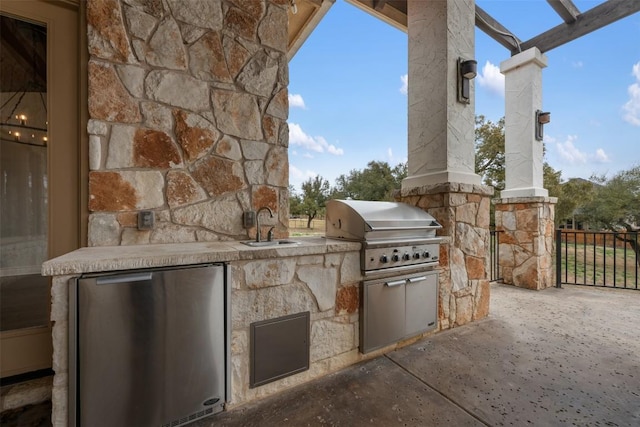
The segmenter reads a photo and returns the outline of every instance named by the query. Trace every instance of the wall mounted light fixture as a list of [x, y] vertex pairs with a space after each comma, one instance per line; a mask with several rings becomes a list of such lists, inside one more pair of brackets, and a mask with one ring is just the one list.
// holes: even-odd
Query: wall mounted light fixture
[[538, 141], [542, 141], [544, 137], [543, 132], [543, 128], [544, 124], [550, 123], [550, 112], [544, 112], [540, 110], [536, 110], [535, 117], [535, 139]]
[[459, 58], [457, 63], [458, 69], [458, 102], [469, 104], [470, 102], [470, 80], [476, 77], [477, 73], [477, 60], [464, 60], [463, 58]]

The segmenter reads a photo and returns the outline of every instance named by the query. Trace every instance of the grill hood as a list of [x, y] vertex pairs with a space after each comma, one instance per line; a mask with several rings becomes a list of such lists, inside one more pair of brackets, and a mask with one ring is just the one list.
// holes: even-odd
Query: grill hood
[[409, 241], [435, 238], [437, 229], [443, 228], [431, 215], [416, 207], [404, 203], [375, 201], [343, 200], [329, 200], [326, 207], [326, 237], [356, 241], [401, 240]]

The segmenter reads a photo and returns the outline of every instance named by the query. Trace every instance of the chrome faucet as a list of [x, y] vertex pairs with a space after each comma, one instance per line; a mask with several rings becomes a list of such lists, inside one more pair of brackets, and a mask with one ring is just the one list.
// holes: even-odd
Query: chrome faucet
[[266, 210], [269, 212], [271, 218], [273, 218], [273, 214], [272, 210], [268, 207], [266, 206], [262, 206], [264, 207], [259, 208], [256, 213], [256, 225], [257, 229], [256, 234], [256, 242], [260, 242], [261, 240], [261, 234], [260, 221], [259, 219], [261, 211]]

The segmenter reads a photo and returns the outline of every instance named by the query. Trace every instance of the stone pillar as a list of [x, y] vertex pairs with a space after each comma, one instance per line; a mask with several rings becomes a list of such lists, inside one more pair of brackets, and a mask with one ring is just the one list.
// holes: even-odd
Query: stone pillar
[[474, 173], [475, 112], [473, 104], [459, 103], [457, 99], [458, 59], [474, 59], [475, 4], [473, 0], [456, 0], [436, 1], [408, 0], [409, 82], [408, 177], [403, 181], [400, 201], [419, 207], [433, 215], [444, 227], [438, 234], [443, 237], [440, 253], [439, 312], [439, 330], [448, 329], [488, 316], [490, 290], [488, 277], [489, 209], [493, 189], [480, 185], [480, 177]]
[[493, 194], [493, 187], [446, 183], [402, 192], [400, 201], [419, 207], [428, 212], [444, 227], [437, 233], [444, 238], [440, 248], [439, 305], [439, 330], [447, 329], [486, 317], [489, 312], [490, 286], [488, 277], [489, 265], [489, 234], [490, 198]]
[[[480, 185], [480, 177], [474, 173], [474, 125], [474, 104], [465, 104], [457, 102], [457, 62], [459, 58], [474, 59], [474, 35], [475, 9], [473, 0], [458, 0], [436, 1], [408, 0], [408, 49], [409, 53], [408, 68], [409, 80], [408, 103], [408, 176], [402, 183], [403, 191], [418, 187], [449, 182]], [[470, 90], [473, 94], [473, 82]]]
[[529, 289], [540, 290], [554, 285], [553, 274], [554, 218], [555, 205], [558, 198], [542, 197], [526, 197], [495, 200], [495, 216], [496, 230], [504, 232], [499, 234], [499, 264], [502, 270], [503, 283]]
[[553, 251], [554, 210], [557, 199], [548, 197], [548, 192], [543, 186], [543, 142], [535, 139], [536, 111], [542, 109], [542, 70], [547, 64], [547, 58], [535, 47], [518, 54], [501, 63], [501, 71], [505, 76], [505, 188], [501, 193], [501, 199], [496, 200], [496, 230], [505, 232], [500, 234], [499, 257], [504, 283], [530, 289], [543, 289], [553, 285], [552, 255]]
[[500, 68], [505, 77], [505, 188], [501, 193], [501, 198], [542, 197], [548, 197], [548, 191], [543, 188], [543, 142], [535, 140], [535, 130], [536, 110], [542, 109], [542, 70], [547, 64], [547, 58], [537, 48], [533, 47], [512, 57], [501, 63]]

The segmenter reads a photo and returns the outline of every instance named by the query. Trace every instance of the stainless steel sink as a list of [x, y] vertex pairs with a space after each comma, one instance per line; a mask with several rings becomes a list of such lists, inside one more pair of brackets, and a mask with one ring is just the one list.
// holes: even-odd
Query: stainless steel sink
[[280, 246], [295, 245], [301, 242], [290, 240], [274, 240], [272, 241], [259, 241], [261, 242], [253, 241], [246, 241], [240, 242], [248, 246], [255, 247], [261, 247]]

